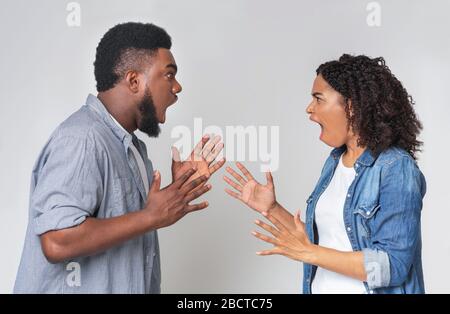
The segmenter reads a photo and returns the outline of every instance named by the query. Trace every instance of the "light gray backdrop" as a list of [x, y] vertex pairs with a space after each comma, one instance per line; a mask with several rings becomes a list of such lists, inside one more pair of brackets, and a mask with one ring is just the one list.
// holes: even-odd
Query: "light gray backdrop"
[[[450, 54], [450, 1], [421, 1], [401, 0], [377, 1], [381, 9], [381, 26], [372, 26], [370, 15], [373, 10], [368, 1], [356, 0], [334, 1], [217, 1], [205, 0], [173, 1], [94, 1], [80, 0], [81, 26], [69, 26], [66, 19], [73, 10], [65, 6], [71, 1], [32, 1], [2, 0], [0, 4], [0, 89], [0, 292], [11, 293], [21, 253], [27, 221], [30, 173], [39, 151], [57, 125], [82, 105], [88, 93], [95, 92], [93, 62], [98, 41], [107, 29], [120, 22], [133, 21], [153, 22], [165, 28], [173, 38], [173, 52], [179, 66], [179, 78], [184, 88], [178, 103], [169, 110], [167, 122], [157, 140], [138, 134], [148, 145], [150, 158], [163, 175], [163, 183], [170, 183], [170, 145], [176, 141], [170, 135], [173, 128], [182, 124], [192, 129], [194, 117], [202, 117], [204, 125], [231, 126], [280, 126], [280, 167], [274, 174], [278, 198], [291, 211], [304, 206], [330, 148], [318, 140], [319, 129], [307, 119], [305, 108], [310, 100], [310, 91], [316, 68], [320, 63], [347, 53], [384, 56], [391, 69], [415, 98], [417, 111], [425, 127], [422, 136], [425, 146], [418, 162], [429, 183], [423, 211], [423, 259], [427, 292], [449, 292], [450, 266], [448, 179], [450, 174], [448, 140], [450, 111], [448, 101]], [[213, 190], [209, 193], [210, 209], [187, 217], [175, 225], [160, 231], [162, 262], [162, 291], [168, 293], [301, 293], [302, 264], [280, 257], [257, 257], [254, 252], [266, 246], [250, 235], [256, 214], [225, 194], [222, 169], [212, 180]], [[262, 179], [257, 163], [246, 163]]]

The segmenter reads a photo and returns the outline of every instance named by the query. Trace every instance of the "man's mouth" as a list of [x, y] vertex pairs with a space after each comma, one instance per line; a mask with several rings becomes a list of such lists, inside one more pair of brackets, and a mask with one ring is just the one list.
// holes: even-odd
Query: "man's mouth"
[[174, 104], [178, 101], [178, 96], [175, 95], [173, 99], [166, 107], [166, 109]]
[[179, 97], [175, 95], [174, 99], [166, 106], [163, 112], [163, 114], [162, 121], [159, 123], [164, 123], [166, 118], [166, 112], [168, 108], [177, 102], [178, 98]]

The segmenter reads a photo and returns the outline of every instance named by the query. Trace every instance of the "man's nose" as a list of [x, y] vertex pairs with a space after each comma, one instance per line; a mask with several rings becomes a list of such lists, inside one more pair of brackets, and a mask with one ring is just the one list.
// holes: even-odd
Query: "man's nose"
[[177, 80], [174, 86], [173, 85], [172, 92], [175, 94], [177, 94], [181, 92], [182, 91], [182, 87], [180, 83]]

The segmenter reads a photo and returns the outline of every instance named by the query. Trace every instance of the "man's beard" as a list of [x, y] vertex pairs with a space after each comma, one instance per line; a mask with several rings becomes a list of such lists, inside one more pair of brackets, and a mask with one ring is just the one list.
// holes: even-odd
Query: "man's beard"
[[138, 105], [139, 110], [141, 114], [141, 117], [139, 121], [138, 128], [141, 131], [145, 133], [150, 137], [158, 137], [160, 130], [159, 123], [156, 114], [156, 109], [148, 87], [145, 92], [144, 97]]

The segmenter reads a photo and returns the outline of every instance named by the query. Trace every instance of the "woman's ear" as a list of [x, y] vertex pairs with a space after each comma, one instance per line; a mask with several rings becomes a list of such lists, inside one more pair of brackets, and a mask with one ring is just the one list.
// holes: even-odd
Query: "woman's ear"
[[353, 110], [352, 103], [351, 99], [347, 98], [344, 98], [344, 101], [346, 108], [347, 117], [348, 121], [348, 125], [347, 127], [351, 134], [354, 134], [353, 125], [353, 117], [354, 115]]
[[344, 98], [344, 104], [346, 105], [348, 112], [348, 116], [351, 120], [352, 119], [354, 114], [353, 115], [353, 110], [352, 103], [351, 99], [347, 98]]

